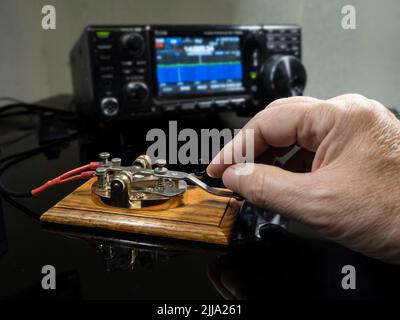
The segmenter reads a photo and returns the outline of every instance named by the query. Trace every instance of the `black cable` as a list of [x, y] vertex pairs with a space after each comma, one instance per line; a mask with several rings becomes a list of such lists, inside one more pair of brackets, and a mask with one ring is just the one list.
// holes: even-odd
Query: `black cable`
[[0, 168], [0, 193], [13, 197], [30, 197], [32, 196], [31, 192], [18, 192], [7, 189], [2, 182], [1, 179], [2, 174], [9, 168], [18, 163], [28, 158], [41, 153], [56, 146], [66, 142], [74, 139], [78, 137], [79, 133], [80, 132], [76, 132], [64, 138], [60, 139], [56, 141], [43, 146], [38, 147], [22, 152], [8, 156], [0, 160], [0, 165], [2, 165]]
[[0, 107], [0, 113], [17, 108], [23, 108], [27, 109], [31, 111], [42, 112], [49, 111], [53, 112], [57, 114], [71, 116], [75, 115], [75, 113], [71, 111], [59, 109], [57, 109], [50, 107], [41, 105], [22, 102], [16, 102], [11, 104], [10, 104]]
[[14, 111], [16, 112], [11, 112], [3, 114], [0, 114], [0, 119], [11, 117], [22, 115], [36, 115], [37, 113], [33, 111]]
[[2, 198], [13, 206], [29, 216], [37, 220], [40, 218], [41, 214], [38, 213], [26, 207], [20, 203], [16, 201], [11, 197], [3, 194], [2, 196], [3, 196]]

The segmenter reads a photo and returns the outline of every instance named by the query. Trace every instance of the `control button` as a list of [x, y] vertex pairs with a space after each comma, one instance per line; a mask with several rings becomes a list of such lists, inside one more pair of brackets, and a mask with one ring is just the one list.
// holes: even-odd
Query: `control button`
[[178, 107], [178, 105], [172, 104], [168, 105], [164, 105], [163, 108], [164, 111], [169, 112], [175, 111]]
[[194, 102], [190, 102], [188, 103], [184, 103], [181, 105], [181, 109], [184, 110], [192, 110], [196, 108], [196, 104]]
[[114, 67], [112, 66], [99, 66], [99, 70], [102, 72], [106, 72], [113, 71], [114, 69]]
[[102, 79], [107, 80], [112, 79], [114, 78], [114, 74], [102, 74], [101, 77]]
[[111, 59], [111, 55], [99, 55], [98, 58], [100, 61], [110, 61]]
[[242, 106], [245, 102], [245, 98], [233, 98], [235, 99], [231, 99], [231, 104], [234, 106]]
[[128, 67], [132, 66], [133, 65], [133, 61], [129, 61], [130, 60], [126, 61], [121, 61], [121, 66]]
[[279, 48], [281, 49], [279, 50], [287, 50], [288, 48], [289, 47], [285, 44], [280, 44]]
[[95, 47], [99, 50], [110, 50], [112, 48], [112, 44], [99, 44]]
[[119, 109], [119, 104], [117, 99], [113, 97], [106, 97], [108, 98], [103, 98], [100, 103], [100, 105], [101, 111], [103, 115], [109, 117], [114, 116], [118, 113]]
[[147, 61], [145, 60], [137, 60], [136, 63], [137, 66], [142, 66], [146, 65]]
[[132, 69], [122, 69], [122, 73], [126, 75], [128, 75], [132, 74]]
[[111, 33], [110, 31], [100, 30], [98, 31], [96, 31], [96, 38], [100, 40], [107, 40], [111, 38]]
[[126, 75], [125, 78], [128, 82], [130, 81], [135, 82], [135, 81], [137, 82], [144, 81], [144, 76], [140, 75]]
[[216, 102], [215, 100], [215, 105], [220, 108], [226, 107], [228, 105], [229, 101], [227, 100], [217, 100]]
[[201, 101], [203, 102], [199, 102], [198, 105], [200, 109], [206, 109], [211, 107], [211, 103], [208, 101]]
[[136, 73], [141, 74], [145, 74], [146, 73], [146, 69], [144, 68], [138, 68], [134, 71], [136, 71]]

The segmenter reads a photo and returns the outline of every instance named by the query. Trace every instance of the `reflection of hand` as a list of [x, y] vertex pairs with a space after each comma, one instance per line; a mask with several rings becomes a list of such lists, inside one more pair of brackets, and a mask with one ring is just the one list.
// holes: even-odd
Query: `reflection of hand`
[[[315, 153], [311, 171], [306, 173], [295, 173], [265, 164], [255, 164], [252, 174], [244, 175], [238, 174], [238, 169], [245, 164], [225, 165], [223, 157], [232, 153], [222, 150], [208, 167], [208, 174], [214, 177], [223, 177], [224, 184], [256, 205], [271, 207], [287, 217], [301, 221], [313, 227], [328, 237], [349, 247], [370, 256], [394, 262], [400, 262], [400, 189], [398, 185], [400, 181], [400, 122], [384, 107], [379, 103], [359, 95], [350, 94], [336, 97], [325, 101], [307, 97], [294, 97], [275, 101], [249, 121], [244, 128], [254, 130], [254, 151], [256, 157], [268, 153], [271, 147], [286, 147], [296, 143], [301, 147]], [[230, 145], [235, 149], [236, 137]]]

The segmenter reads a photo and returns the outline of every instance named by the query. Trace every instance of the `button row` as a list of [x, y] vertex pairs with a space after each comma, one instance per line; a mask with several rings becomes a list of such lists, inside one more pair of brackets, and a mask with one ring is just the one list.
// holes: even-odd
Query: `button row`
[[236, 107], [241, 106], [246, 102], [245, 98], [235, 98], [233, 99], [225, 99], [210, 101], [197, 101], [180, 103], [164, 105], [163, 107], [164, 111], [175, 111], [179, 109], [183, 111], [186, 111], [198, 109], [208, 109], [214, 107], [219, 108], [232, 107]]
[[297, 36], [291, 36], [273, 35], [267, 35], [267, 37], [266, 37], [268, 42], [274, 41], [281, 42], [287, 42], [298, 43], [300, 42], [300, 38]]
[[287, 28], [289, 29], [281, 28], [269, 28], [271, 29], [265, 28], [267, 29], [264, 29], [267, 34], [291, 34], [296, 35], [300, 34], [300, 29], [298, 28]]
[[130, 67], [135, 65], [138, 66], [144, 66], [148, 63], [147, 62], [146, 60], [138, 60], [134, 61], [130, 60], [123, 60], [125, 61], [121, 61], [120, 63], [122, 67]]
[[300, 49], [299, 45], [295, 44], [291, 45], [280, 43], [268, 43], [267, 45], [267, 49], [271, 51], [275, 50], [282, 51], [299, 51]]
[[138, 75], [142, 75], [146, 73], [146, 69], [144, 68], [124, 68], [121, 70], [123, 74], [128, 75], [136, 74]]

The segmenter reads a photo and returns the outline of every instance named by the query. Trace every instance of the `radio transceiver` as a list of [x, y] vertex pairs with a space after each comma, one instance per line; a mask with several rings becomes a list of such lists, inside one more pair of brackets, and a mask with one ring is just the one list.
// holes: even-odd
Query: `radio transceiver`
[[256, 25], [252, 26], [232, 25], [172, 25], [168, 26], [148, 25], [136, 26], [90, 26], [86, 28], [71, 52], [71, 64], [76, 107], [79, 113], [84, 116], [101, 120], [123, 120], [142, 115], [155, 115], [163, 113], [185, 113], [233, 110], [243, 114], [251, 115], [276, 98], [301, 95], [306, 83], [306, 72], [301, 62], [301, 32], [299, 27], [294, 25]]

